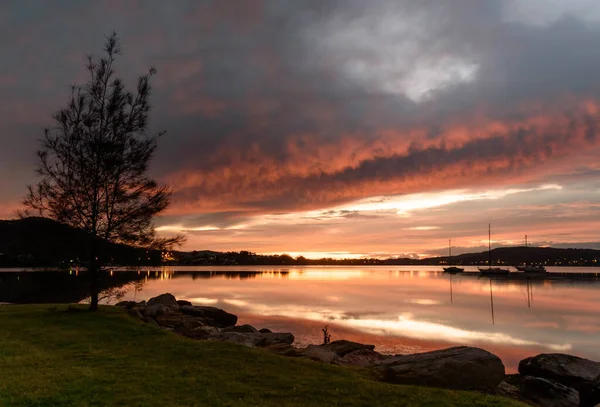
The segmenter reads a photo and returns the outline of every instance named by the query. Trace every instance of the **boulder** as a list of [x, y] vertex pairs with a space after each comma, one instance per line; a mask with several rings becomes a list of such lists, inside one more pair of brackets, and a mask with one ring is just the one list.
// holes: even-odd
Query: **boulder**
[[496, 355], [479, 348], [461, 346], [423, 353], [407, 355], [396, 355], [375, 364], [374, 370], [385, 381], [398, 384], [406, 384], [464, 390], [494, 391], [503, 380], [505, 376], [505, 368], [502, 362]]
[[205, 306], [183, 306], [179, 309], [183, 314], [204, 318], [209, 325], [223, 328], [235, 326], [237, 322], [238, 317], [223, 310], [218, 308]]
[[258, 331], [261, 333], [272, 333], [272, 331], [271, 330], [266, 328], [263, 328]]
[[194, 329], [201, 326], [204, 326], [204, 323], [198, 318], [191, 316], [179, 313], [172, 313], [170, 314], [164, 314], [158, 315], [155, 319], [158, 324], [163, 327], [177, 328], [184, 329]]
[[350, 353], [358, 350], [365, 349], [373, 351], [375, 347], [374, 345], [367, 345], [355, 342], [344, 340], [337, 340], [325, 345], [318, 345], [332, 351], [338, 356], [342, 357]]
[[229, 332], [248, 333], [258, 333], [259, 331], [255, 328], [252, 326], [248, 324], [244, 324], [244, 325], [235, 326], [222, 329], [222, 332]]
[[183, 300], [177, 300], [177, 304], [180, 306], [190, 306], [193, 304], [189, 301]]
[[171, 312], [171, 309], [167, 306], [160, 304], [156, 304], [154, 305], [150, 305], [144, 308], [142, 312], [142, 315], [149, 318], [155, 318], [161, 315], [168, 314]]
[[600, 374], [593, 382], [585, 385], [581, 386], [580, 391], [580, 407], [593, 407], [600, 406]]
[[600, 375], [600, 362], [597, 362], [566, 354], [541, 354], [534, 357], [527, 358], [521, 361], [518, 368], [519, 372], [522, 376], [530, 376], [553, 380], [566, 386], [578, 389], [587, 388], [592, 385]]
[[122, 301], [117, 303], [116, 302], [115, 306], [120, 307], [127, 309], [130, 309], [136, 306], [138, 304], [134, 301]]
[[169, 293], [165, 293], [160, 295], [156, 297], [154, 297], [148, 300], [147, 305], [150, 306], [159, 304], [171, 307], [177, 307], [179, 306], [176, 299], [173, 295]]
[[507, 379], [507, 382], [502, 382], [498, 389], [497, 394], [519, 400], [524, 401], [537, 406], [546, 407], [576, 407], [580, 406], [580, 399], [578, 391], [552, 380], [537, 377], [513, 375]]
[[508, 381], [504, 381], [499, 384], [494, 393], [499, 396], [516, 400], [523, 402], [526, 402], [526, 400], [521, 393], [519, 388], [515, 385], [507, 382]]
[[341, 365], [353, 366], [366, 367], [371, 366], [386, 359], [390, 358], [390, 356], [383, 355], [370, 349], [366, 348], [362, 348], [351, 352], [346, 354], [342, 357], [339, 357], [334, 360], [333, 363]]
[[307, 347], [301, 350], [304, 355], [312, 360], [327, 363], [332, 363], [339, 356], [335, 352], [328, 348], [323, 345], [308, 345]]
[[[340, 358], [359, 350], [365, 350], [374, 352], [375, 345], [366, 345], [345, 340], [337, 340], [328, 344], [316, 345], [310, 345], [306, 348], [303, 351], [306, 356], [313, 360], [329, 363], [334, 363]], [[344, 361], [347, 362], [351, 362], [353, 358], [349, 358]]]
[[203, 340], [208, 338], [209, 336], [214, 335], [220, 333], [219, 328], [208, 326], [201, 326], [193, 328], [188, 328], [180, 326], [175, 328], [175, 332], [179, 334], [190, 338], [197, 339], [201, 339]]
[[257, 334], [249, 334], [234, 332], [220, 332], [215, 334], [210, 335], [205, 339], [214, 341], [235, 343], [250, 347], [256, 347], [260, 339]]

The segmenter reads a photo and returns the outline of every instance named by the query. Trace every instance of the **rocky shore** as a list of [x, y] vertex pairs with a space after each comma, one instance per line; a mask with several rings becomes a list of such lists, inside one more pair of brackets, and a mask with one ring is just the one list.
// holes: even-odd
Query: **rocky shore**
[[190, 302], [176, 299], [173, 295], [166, 293], [143, 302], [124, 301], [115, 305], [128, 309], [129, 314], [149, 324], [195, 339], [235, 343], [264, 350], [289, 357], [306, 358], [320, 362], [365, 368], [376, 378], [385, 382], [485, 392], [516, 399], [534, 406], [553, 407], [600, 407], [600, 363], [565, 354], [542, 354], [522, 360], [519, 365], [519, 374], [506, 375], [504, 365], [498, 356], [479, 348], [462, 346], [423, 353], [407, 355], [383, 355], [374, 350], [375, 346], [342, 340], [320, 345], [310, 345], [304, 348], [294, 347], [294, 334], [273, 332], [266, 328], [258, 329], [249, 325], [237, 325], [238, 317], [221, 309], [207, 306], [194, 306]]

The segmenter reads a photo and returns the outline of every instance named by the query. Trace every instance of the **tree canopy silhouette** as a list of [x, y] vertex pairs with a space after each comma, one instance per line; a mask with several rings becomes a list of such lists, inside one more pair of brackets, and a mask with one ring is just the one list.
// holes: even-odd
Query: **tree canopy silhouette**
[[35, 213], [84, 230], [89, 234], [89, 269], [91, 273], [91, 311], [98, 308], [98, 281], [100, 269], [96, 248], [98, 239], [144, 247], [155, 248], [180, 242], [180, 238], [162, 239], [155, 235], [153, 218], [169, 206], [171, 191], [167, 186], [161, 186], [147, 175], [148, 167], [157, 146], [157, 141], [165, 132], [151, 135], [146, 132], [150, 109], [149, 99], [151, 90], [150, 81], [156, 71], [153, 67], [138, 78], [136, 93], [127, 91], [122, 81], [115, 77], [114, 64], [121, 51], [119, 37], [114, 33], [107, 37], [104, 49], [105, 55], [99, 61], [88, 55], [87, 71], [90, 77], [85, 85], [73, 85], [68, 105], [53, 116], [57, 126], [45, 130], [38, 153], [39, 162], [37, 169], [40, 179], [36, 184], [28, 187], [28, 193], [23, 202], [26, 207], [25, 214]]

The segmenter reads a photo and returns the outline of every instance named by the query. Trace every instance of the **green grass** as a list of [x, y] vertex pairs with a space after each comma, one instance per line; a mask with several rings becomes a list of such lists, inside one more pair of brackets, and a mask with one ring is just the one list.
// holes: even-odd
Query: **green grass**
[[517, 402], [475, 393], [392, 385], [369, 380], [360, 370], [321, 364], [305, 360], [286, 358], [263, 351], [225, 343], [194, 341], [135, 321], [119, 309], [104, 306], [98, 313], [78, 312], [65, 312], [67, 306], [28, 305], [24, 306], [0, 306], [0, 407], [138, 406], [150, 407], [199, 406], [502, 406], [521, 406]]

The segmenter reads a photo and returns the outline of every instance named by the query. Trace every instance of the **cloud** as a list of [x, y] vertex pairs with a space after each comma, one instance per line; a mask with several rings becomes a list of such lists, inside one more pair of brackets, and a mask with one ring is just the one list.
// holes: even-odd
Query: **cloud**
[[[273, 249], [271, 238], [252, 235], [255, 231], [294, 238], [290, 224], [275, 226], [268, 219], [289, 215], [289, 222], [297, 222], [296, 212], [317, 211], [320, 224], [309, 225], [315, 231], [335, 230], [331, 224], [354, 225], [352, 231], [368, 236], [373, 243], [360, 252], [379, 252], [374, 246], [390, 239], [373, 231], [373, 213], [352, 211], [352, 205], [377, 197], [459, 190], [527, 189], [534, 185], [551, 184], [592, 186], [598, 176], [600, 79], [600, 9], [588, 0], [553, 2], [517, 0], [461, 0], [453, 3], [429, 0], [378, 1], [262, 0], [251, 1], [111, 2], [109, 6], [68, 0], [53, 8], [37, 1], [1, 4], [0, 43], [6, 55], [20, 55], [0, 63], [0, 98], [5, 102], [0, 109], [0, 207], [19, 200], [25, 184], [33, 180], [34, 151], [42, 128], [52, 124], [51, 115], [67, 101], [69, 84], [84, 80], [84, 54], [99, 51], [108, 26], [122, 34], [125, 54], [117, 64], [118, 74], [130, 83], [151, 64], [158, 68], [152, 101], [151, 132], [165, 129], [151, 173], [174, 188], [173, 207], [157, 224], [164, 228], [174, 225], [229, 247], [245, 244]], [[580, 226], [592, 214], [569, 209], [571, 228], [588, 241], [590, 231]], [[422, 223], [393, 225], [416, 236], [433, 231], [413, 229], [425, 225], [448, 226], [436, 219], [418, 219]], [[304, 247], [306, 251], [345, 252], [341, 240], [316, 240], [327, 249]], [[589, 190], [576, 199], [592, 202], [598, 198]], [[556, 230], [568, 227], [556, 219]], [[534, 199], [531, 205], [551, 205]], [[535, 196], [555, 197], [546, 191]], [[462, 210], [458, 201], [452, 210]], [[422, 246], [408, 252], [423, 252]]]

